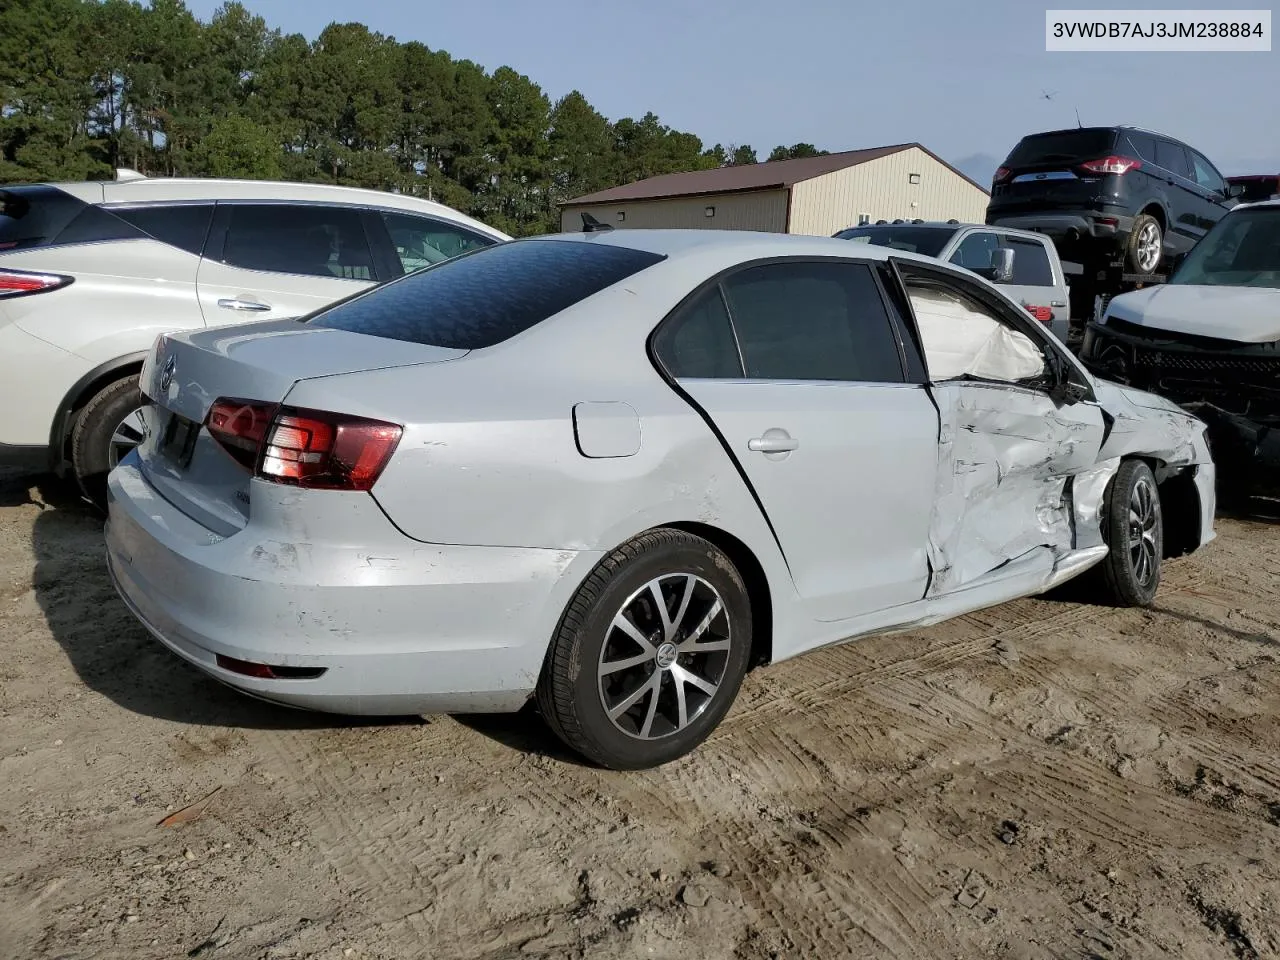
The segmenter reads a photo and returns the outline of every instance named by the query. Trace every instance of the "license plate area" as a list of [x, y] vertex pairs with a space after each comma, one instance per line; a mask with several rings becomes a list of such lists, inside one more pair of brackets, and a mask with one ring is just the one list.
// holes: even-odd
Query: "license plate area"
[[170, 412], [162, 430], [158, 447], [160, 454], [173, 462], [180, 468], [185, 469], [191, 462], [202, 425], [175, 412]]

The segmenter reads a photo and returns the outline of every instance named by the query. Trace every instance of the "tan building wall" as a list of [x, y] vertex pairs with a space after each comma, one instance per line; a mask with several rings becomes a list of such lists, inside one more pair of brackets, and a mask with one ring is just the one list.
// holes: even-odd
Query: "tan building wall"
[[[675, 228], [745, 230], [783, 232], [786, 228], [788, 197], [786, 189], [742, 193], [712, 194], [704, 196], [565, 206], [562, 210], [561, 229], [566, 232], [579, 232], [582, 226], [581, 213], [587, 211], [601, 222], [619, 229], [648, 229]], [[714, 207], [714, 216], [706, 216], [706, 207]]]
[[[952, 218], [965, 222], [984, 222], [989, 195], [917, 147], [798, 183], [792, 187], [790, 233], [827, 236], [847, 227], [856, 225], [860, 214], [867, 214], [873, 223], [879, 219], [918, 219], [944, 221]], [[912, 175], [919, 175], [919, 183], [911, 183]]]

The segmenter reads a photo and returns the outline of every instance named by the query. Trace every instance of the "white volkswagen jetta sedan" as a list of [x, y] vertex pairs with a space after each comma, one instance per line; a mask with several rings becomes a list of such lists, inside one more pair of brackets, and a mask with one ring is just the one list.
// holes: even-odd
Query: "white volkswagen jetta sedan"
[[1096, 380], [1030, 316], [983, 279], [933, 260], [839, 240], [732, 232], [614, 231], [524, 239], [468, 253], [298, 320], [162, 336], [142, 371], [146, 440], [109, 475], [108, 565], [124, 601], [164, 645], [221, 681], [268, 701], [366, 715], [517, 710], [534, 696], [551, 727], [586, 758], [617, 769], [653, 766], [688, 753], [722, 720], [748, 668], [858, 635], [929, 623], [1049, 588], [1089, 570], [1101, 601], [1140, 605], [1153, 601], [1163, 558], [1190, 552], [1213, 538], [1214, 472], [1201, 423], [1160, 398]]

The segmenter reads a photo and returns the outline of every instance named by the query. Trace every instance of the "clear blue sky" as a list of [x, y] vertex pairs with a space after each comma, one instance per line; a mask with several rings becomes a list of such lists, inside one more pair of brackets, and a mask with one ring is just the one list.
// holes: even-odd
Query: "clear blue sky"
[[[763, 156], [778, 143], [809, 141], [832, 151], [918, 140], [953, 163], [992, 168], [1023, 133], [1074, 125], [1076, 107], [1085, 123], [1133, 123], [1165, 131], [1201, 149], [1228, 174], [1280, 170], [1280, 43], [1270, 53], [1136, 54], [1046, 53], [1044, 49], [1044, 8], [1165, 8], [1167, 4], [1004, 0], [964, 3], [934, 0], [456, 0], [244, 0], [273, 26], [313, 38], [328, 22], [358, 20], [401, 41], [416, 40], [492, 69], [507, 64], [536, 81], [553, 100], [576, 87], [611, 120], [653, 110], [665, 124], [698, 134], [706, 144], [750, 143]], [[221, 0], [187, 0], [194, 13], [207, 19]], [[1198, 1], [1201, 8], [1259, 8], [1267, 3]]]

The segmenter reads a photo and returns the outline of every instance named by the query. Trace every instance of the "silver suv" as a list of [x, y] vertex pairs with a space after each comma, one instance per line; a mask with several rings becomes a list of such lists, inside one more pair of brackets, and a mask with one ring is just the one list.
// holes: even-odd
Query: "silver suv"
[[1040, 234], [1011, 228], [955, 222], [899, 221], [859, 225], [834, 234], [838, 238], [884, 246], [933, 257], [964, 268], [1002, 286], [1007, 294], [1048, 327], [1060, 341], [1066, 342], [1070, 320], [1069, 294], [1062, 265], [1051, 241]]
[[107, 472], [142, 437], [137, 373], [159, 333], [261, 319], [300, 316], [374, 285], [466, 251], [509, 239], [506, 235], [439, 203], [369, 190], [299, 183], [146, 178], [125, 170], [113, 181], [0, 187], [0, 464], [75, 473], [87, 497], [101, 504]]

